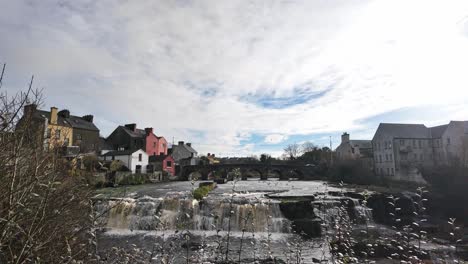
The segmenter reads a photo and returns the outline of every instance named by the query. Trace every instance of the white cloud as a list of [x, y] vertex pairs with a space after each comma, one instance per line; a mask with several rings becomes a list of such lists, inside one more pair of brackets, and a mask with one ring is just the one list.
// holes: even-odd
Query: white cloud
[[[38, 3], [27, 1], [9, 1], [2, 4], [3, 14], [0, 18], [0, 34], [7, 37], [0, 42], [0, 59], [8, 63], [5, 87], [14, 90], [24, 87], [28, 74], [35, 73], [38, 87], [46, 87], [47, 106], [67, 107], [80, 114], [93, 113], [105, 136], [118, 124], [136, 121], [139, 126], [153, 126], [158, 133], [170, 139], [192, 141], [200, 152], [243, 153], [259, 151], [259, 145], [240, 146], [254, 134], [266, 135], [266, 142], [281, 142], [292, 135], [366, 129], [358, 120], [399, 108], [423, 105], [454, 106], [453, 116], [462, 117], [467, 112], [461, 108], [468, 100], [468, 79], [465, 72], [468, 67], [466, 24], [468, 2], [464, 1], [353, 1], [193, 1], [59, 1], [46, 0]], [[251, 96], [293, 97], [296, 87], [310, 82], [312, 91], [330, 90], [325, 95], [310, 102], [281, 109], [268, 109], [241, 99]]]

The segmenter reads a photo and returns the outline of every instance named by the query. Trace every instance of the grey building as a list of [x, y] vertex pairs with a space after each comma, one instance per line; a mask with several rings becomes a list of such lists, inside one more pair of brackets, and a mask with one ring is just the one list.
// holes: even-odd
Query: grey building
[[339, 160], [352, 160], [366, 158], [372, 158], [372, 140], [350, 140], [350, 135], [345, 132], [341, 137], [341, 144], [337, 147], [335, 151]]
[[372, 140], [374, 160], [374, 167], [376, 174], [389, 177], [396, 180], [403, 180], [419, 182], [423, 182], [419, 169], [423, 167], [428, 167], [451, 164], [454, 162], [462, 162], [467, 165], [468, 147], [467, 141], [468, 135], [468, 121], [451, 121], [449, 124], [435, 127], [427, 127], [422, 124], [397, 124], [381, 123], [378, 128]]
[[[194, 148], [193, 150], [191, 143], [186, 143], [186, 145], [183, 141], [179, 141], [177, 145], [173, 145], [169, 151], [169, 152], [174, 159], [177, 165], [181, 162], [180, 161], [184, 160], [185, 165], [196, 165], [197, 163], [197, 152]], [[189, 160], [189, 162], [186, 161]], [[188, 164], [185, 163], [190, 163]]]

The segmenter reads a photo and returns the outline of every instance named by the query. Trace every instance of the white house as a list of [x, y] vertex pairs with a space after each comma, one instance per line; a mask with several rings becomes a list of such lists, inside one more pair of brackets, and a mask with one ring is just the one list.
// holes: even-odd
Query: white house
[[113, 151], [106, 152], [105, 154], [101, 155], [101, 159], [105, 161], [119, 160], [130, 170], [134, 173], [146, 173], [149, 160], [149, 157], [147, 153], [141, 149], [137, 150], [133, 150]]

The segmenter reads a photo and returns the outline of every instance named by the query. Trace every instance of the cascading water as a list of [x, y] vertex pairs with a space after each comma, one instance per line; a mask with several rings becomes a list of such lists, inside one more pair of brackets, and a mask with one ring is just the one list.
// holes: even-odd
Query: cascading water
[[107, 215], [106, 227], [116, 229], [141, 230], [186, 230], [205, 231], [228, 230], [234, 231], [284, 233], [290, 233], [290, 222], [282, 214], [278, 202], [252, 196], [244, 196], [224, 197], [216, 199], [207, 199], [200, 202], [188, 197], [182, 193], [170, 193], [164, 198], [152, 198], [147, 196], [137, 199], [131, 199], [113, 200], [106, 203], [100, 203], [97, 207], [97, 211]]

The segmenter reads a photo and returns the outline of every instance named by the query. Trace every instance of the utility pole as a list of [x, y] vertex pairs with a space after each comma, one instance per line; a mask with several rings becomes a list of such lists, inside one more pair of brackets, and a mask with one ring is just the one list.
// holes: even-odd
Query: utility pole
[[330, 166], [333, 166], [333, 158], [332, 143], [332, 138], [330, 135]]

